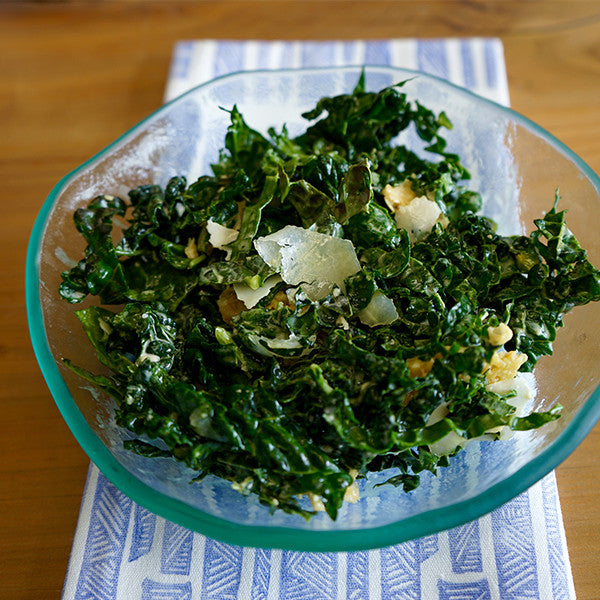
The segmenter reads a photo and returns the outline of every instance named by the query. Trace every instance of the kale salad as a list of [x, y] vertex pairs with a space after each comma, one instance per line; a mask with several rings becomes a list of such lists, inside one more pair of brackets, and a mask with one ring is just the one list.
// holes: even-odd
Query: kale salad
[[[212, 172], [190, 183], [180, 174], [163, 187], [150, 183], [131, 190], [126, 200], [106, 193], [74, 213], [74, 223], [88, 245], [79, 263], [61, 275], [60, 296], [73, 304], [95, 295], [97, 303], [75, 311], [104, 369], [93, 374], [66, 357], [67, 366], [114, 398], [117, 424], [133, 433], [125, 448], [151, 459], [173, 458], [191, 468], [194, 481], [212, 475], [228, 480], [241, 494], [254, 494], [268, 507], [309, 517], [322, 509], [334, 520], [344, 501], [357, 501], [356, 479], [390, 468], [387, 482], [408, 492], [418, 486], [420, 473], [444, 467], [469, 440], [539, 427], [559, 417], [560, 407], [524, 415], [515, 404], [520, 373], [531, 372], [540, 358], [549, 354], [563, 315], [575, 306], [600, 299], [600, 274], [567, 226], [557, 196], [529, 235], [500, 236], [493, 221], [480, 214], [481, 196], [467, 187], [469, 176], [458, 155], [449, 152], [442, 132], [453, 127], [447, 117], [406, 98], [406, 82], [368, 93], [362, 76], [352, 93], [322, 98], [307, 114], [306, 131], [292, 138], [284, 126], [262, 134], [250, 128], [236, 107], [229, 110], [230, 123]], [[400, 134], [410, 132], [422, 141], [425, 152], [399, 144]]]

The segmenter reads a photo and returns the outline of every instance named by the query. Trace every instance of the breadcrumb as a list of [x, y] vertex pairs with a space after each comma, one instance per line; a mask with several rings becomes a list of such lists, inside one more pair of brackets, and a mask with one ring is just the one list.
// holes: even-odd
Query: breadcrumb
[[401, 183], [393, 186], [388, 184], [383, 188], [382, 193], [387, 206], [395, 213], [400, 206], [408, 206], [412, 200], [416, 198], [416, 195], [412, 188], [411, 182], [407, 179]]
[[435, 357], [425, 361], [417, 357], [412, 357], [407, 359], [406, 363], [409, 370], [410, 377], [415, 378], [425, 377], [431, 370], [435, 361]]
[[358, 475], [358, 471], [355, 469], [350, 469], [349, 472], [353, 479], [353, 483], [346, 488], [344, 496], [344, 501], [352, 503], [358, 502], [360, 498], [360, 493], [357, 484], [355, 480]]
[[505, 323], [501, 323], [495, 327], [487, 327], [488, 339], [492, 346], [502, 346], [508, 342], [513, 337], [513, 333], [511, 329]]
[[187, 258], [192, 259], [196, 258], [199, 256], [197, 246], [195, 241], [194, 238], [189, 238], [185, 249], [185, 253], [187, 257]]
[[293, 310], [294, 310], [295, 304], [289, 297], [284, 290], [279, 290], [274, 296], [269, 303], [265, 308], [272, 310], [274, 310], [278, 308], [280, 304], [287, 306]]
[[245, 304], [239, 300], [232, 286], [229, 286], [223, 290], [218, 299], [217, 302], [218, 307], [224, 322], [228, 324], [232, 324], [232, 317], [247, 309], [246, 308]]
[[491, 363], [485, 372], [488, 384], [494, 383], [499, 381], [510, 380], [516, 377], [517, 373], [520, 368], [528, 359], [528, 355], [514, 351], [497, 351], [492, 357]]

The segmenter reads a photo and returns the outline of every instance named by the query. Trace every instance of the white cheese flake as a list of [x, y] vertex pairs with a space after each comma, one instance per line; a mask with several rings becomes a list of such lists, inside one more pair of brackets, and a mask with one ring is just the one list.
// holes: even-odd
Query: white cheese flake
[[328, 295], [335, 285], [344, 290], [344, 279], [360, 270], [360, 264], [351, 241], [308, 230], [297, 226], [289, 225], [269, 235], [258, 238], [254, 241], [255, 248], [266, 263], [279, 272], [286, 283], [293, 285], [300, 285], [310, 300], [316, 301]]
[[408, 204], [404, 206], [397, 206], [395, 213], [395, 219], [397, 227], [407, 230], [411, 242], [417, 241], [430, 232], [442, 214], [441, 210], [436, 202], [429, 200], [424, 196], [420, 196], [415, 198]]
[[206, 228], [209, 235], [209, 243], [215, 248], [222, 249], [229, 244], [235, 241], [240, 233], [237, 230], [229, 228], [211, 220], [207, 220], [206, 224]]
[[282, 281], [281, 276], [277, 274], [270, 277], [265, 280], [262, 286], [255, 289], [243, 282], [234, 283], [233, 287], [237, 297], [249, 309], [254, 307], [262, 298], [266, 297], [273, 288], [275, 286]]
[[[344, 282], [345, 278], [360, 271], [361, 269], [352, 241], [289, 225], [267, 236], [259, 238], [254, 241], [255, 248], [264, 261], [279, 272], [284, 282], [293, 285], [301, 285], [302, 290], [310, 300], [316, 301], [322, 299], [337, 288], [345, 290]], [[365, 325], [374, 326], [388, 324], [399, 318], [394, 303], [381, 290], [376, 290], [369, 304], [357, 315]]]
[[423, 195], [419, 196], [415, 193], [409, 180], [405, 180], [399, 184], [393, 186], [389, 184], [383, 188], [382, 193], [386, 204], [394, 214], [397, 227], [404, 229], [408, 232], [410, 240], [414, 243], [431, 231], [436, 222], [443, 222], [444, 216], [437, 203]]
[[[515, 416], [520, 417], [524, 415], [526, 407], [533, 395], [530, 385], [522, 375], [511, 377], [486, 385], [488, 391], [502, 395], [514, 391], [515, 395], [505, 401], [515, 408]], [[505, 440], [511, 437], [513, 433], [509, 426], [499, 426], [490, 429], [482, 436], [476, 438], [466, 439], [455, 432], [451, 431], [441, 439], [429, 446], [430, 451], [437, 456], [450, 454], [459, 446], [464, 448], [469, 442], [488, 439], [492, 436]], [[443, 402], [431, 414], [427, 422], [427, 426], [433, 425], [447, 416], [448, 412], [447, 406]]]
[[525, 413], [526, 406], [533, 396], [532, 388], [523, 375], [518, 374], [514, 378], [497, 381], [486, 386], [486, 390], [499, 394], [505, 394], [514, 390], [515, 396], [506, 399], [507, 403], [516, 408], [514, 415], [521, 418]]
[[377, 289], [374, 293], [372, 298], [368, 305], [357, 314], [362, 323], [371, 327], [389, 324], [395, 321], [399, 316], [392, 300], [385, 295], [382, 291]]
[[459, 446], [464, 446], [468, 440], [467, 440], [454, 431], [451, 431], [438, 441], [429, 446], [430, 451], [437, 456], [441, 456], [450, 454]]
[[[248, 335], [248, 341], [255, 352], [264, 356], [303, 356], [309, 354], [311, 350], [311, 347], [305, 347], [294, 333], [290, 333], [289, 337], [275, 338], [271, 338], [253, 333]], [[314, 343], [314, 337], [310, 337], [307, 341]]]

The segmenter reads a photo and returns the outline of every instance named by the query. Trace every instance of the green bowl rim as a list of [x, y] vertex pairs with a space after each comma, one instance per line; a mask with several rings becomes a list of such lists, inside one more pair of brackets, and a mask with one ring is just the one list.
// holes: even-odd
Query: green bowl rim
[[488, 513], [521, 493], [546, 475], [571, 454], [600, 419], [600, 385], [592, 394], [562, 433], [540, 454], [512, 475], [474, 497], [376, 528], [326, 531], [238, 524], [203, 512], [179, 500], [168, 497], [133, 477], [112, 455], [92, 430], [77, 407], [51, 353], [45, 332], [39, 289], [39, 257], [45, 224], [60, 190], [73, 177], [176, 103], [201, 88], [206, 88], [228, 79], [260, 75], [326, 72], [358, 72], [364, 68], [367, 75], [379, 71], [402, 77], [420, 77], [429, 79], [508, 114], [519, 123], [546, 140], [574, 162], [589, 179], [600, 195], [600, 179], [584, 161], [550, 133], [526, 117], [509, 108], [436, 76], [415, 70], [377, 65], [355, 65], [343, 67], [320, 67], [242, 71], [223, 75], [195, 87], [161, 106], [102, 150], [66, 175], [55, 185], [42, 206], [33, 226], [27, 250], [25, 279], [26, 287], [26, 304], [30, 335], [35, 355], [47, 385], [64, 419], [82, 448], [107, 479], [135, 502], [166, 519], [215, 539], [234, 545], [321, 552], [362, 550], [383, 547], [415, 539], [460, 525]]

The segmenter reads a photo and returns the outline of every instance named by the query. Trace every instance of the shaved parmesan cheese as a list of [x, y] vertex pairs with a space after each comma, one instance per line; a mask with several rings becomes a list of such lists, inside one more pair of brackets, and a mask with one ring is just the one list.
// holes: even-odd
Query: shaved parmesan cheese
[[[278, 271], [285, 282], [294, 285], [301, 285], [303, 291], [309, 299], [315, 301], [321, 299], [330, 293], [335, 286], [344, 291], [344, 278], [356, 273], [361, 269], [353, 244], [348, 240], [289, 225], [272, 234], [256, 239], [254, 243], [259, 254], [267, 264]], [[357, 316], [365, 325], [374, 326], [388, 324], [399, 318], [394, 303], [381, 290], [376, 290], [370, 302]]]
[[530, 386], [523, 375], [518, 375], [513, 378], [495, 382], [487, 385], [486, 390], [499, 394], [505, 394], [509, 392], [514, 391], [516, 395], [507, 399], [506, 402], [515, 408], [515, 416], [520, 417], [526, 413], [525, 408], [527, 404], [531, 399], [533, 394]]
[[273, 351], [282, 350], [300, 350], [304, 348], [299, 338], [292, 332], [288, 338], [280, 338], [268, 339], [264, 338], [268, 347]]
[[498, 351], [493, 354], [489, 368], [485, 371], [488, 384], [507, 380], [511, 380], [516, 376], [519, 369], [527, 360], [527, 355], [514, 350], [509, 351]]
[[[429, 446], [430, 451], [437, 456], [441, 456], [450, 454], [459, 446], [465, 445], [468, 441], [464, 438], [454, 431], [451, 431], [439, 440]], [[427, 422], [427, 426], [431, 426], [445, 418], [449, 412], [446, 404], [442, 403], [432, 412]]]
[[[526, 413], [526, 406], [532, 397], [532, 390], [526, 379], [521, 375], [488, 384], [486, 390], [502, 395], [515, 391], [515, 396], [506, 399], [507, 403], [515, 407], [515, 416], [520, 417]], [[500, 426], [488, 429], [483, 436], [467, 439], [452, 431], [438, 441], [429, 446], [430, 451], [439, 456], [452, 453], [458, 446], [464, 447], [473, 441], [489, 439], [495, 438], [505, 440], [510, 438], [514, 433], [509, 426]], [[431, 414], [427, 422], [428, 426], [435, 424], [444, 418], [449, 413], [446, 404], [440, 404]]]
[[215, 248], [222, 249], [229, 244], [236, 240], [239, 234], [237, 230], [229, 228], [211, 220], [207, 220], [206, 224], [206, 228], [209, 235], [209, 243]]
[[[255, 352], [264, 356], [275, 356], [279, 357], [302, 356], [310, 353], [311, 347], [305, 347], [294, 333], [290, 333], [289, 337], [281, 338], [269, 338], [263, 335], [252, 333], [247, 338]], [[314, 338], [307, 338], [309, 342], [314, 343]]]
[[429, 417], [427, 421], [427, 426], [430, 426], [442, 420], [448, 415], [449, 411], [446, 403], [441, 403], [433, 410]]
[[362, 323], [371, 327], [389, 324], [395, 321], [399, 316], [392, 300], [386, 296], [384, 293], [376, 289], [370, 302], [363, 310], [357, 314]]
[[424, 196], [416, 196], [409, 179], [397, 185], [386, 185], [382, 191], [386, 204], [395, 215], [396, 225], [400, 228], [406, 229], [412, 242], [418, 241], [424, 234], [429, 233], [442, 214], [438, 205]]
[[316, 301], [328, 295], [335, 285], [344, 290], [344, 279], [360, 270], [360, 265], [351, 241], [308, 230], [297, 226], [289, 225], [269, 235], [258, 238], [254, 241], [255, 249], [267, 264], [278, 271], [285, 282], [294, 285], [300, 285], [310, 300]]
[[451, 431], [443, 437], [443, 438], [429, 446], [430, 451], [437, 456], [441, 456], [450, 454], [459, 446], [463, 446], [470, 440], [467, 440], [454, 431]]
[[252, 308], [263, 298], [267, 296], [274, 286], [283, 281], [279, 275], [273, 275], [265, 280], [262, 286], [256, 289], [254, 289], [245, 283], [241, 282], [235, 283], [233, 285], [234, 290], [238, 299], [242, 301], [248, 309]]
[[424, 196], [420, 196], [413, 199], [409, 204], [397, 206], [395, 213], [395, 220], [398, 227], [407, 230], [411, 242], [417, 241], [430, 232], [442, 213], [438, 205]]

